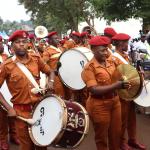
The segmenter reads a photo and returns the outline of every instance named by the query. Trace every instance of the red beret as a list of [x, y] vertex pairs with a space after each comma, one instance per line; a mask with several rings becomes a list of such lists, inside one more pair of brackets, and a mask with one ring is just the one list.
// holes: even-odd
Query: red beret
[[104, 29], [104, 34], [106, 34], [112, 36], [112, 37], [116, 35], [117, 34], [115, 30], [113, 28], [109, 27], [108, 27]]
[[48, 38], [52, 38], [50, 37], [57, 34], [57, 32], [55, 31], [53, 31], [49, 33], [47, 37]]
[[80, 37], [82, 35], [78, 32], [73, 32], [70, 34]]
[[131, 38], [128, 34], [122, 33], [118, 33], [120, 34], [116, 34], [113, 38], [112, 36], [112, 40], [122, 40], [120, 41], [125, 40], [129, 40]]
[[83, 32], [79, 35], [82, 37], [86, 36], [87, 34], [88, 36], [88, 32]]
[[89, 40], [89, 44], [92, 45], [98, 46], [102, 46], [110, 44], [110, 39], [108, 37], [104, 36], [94, 36], [96, 37], [93, 37]]
[[35, 37], [35, 35], [33, 34], [29, 34], [29, 39], [34, 39]]
[[1, 42], [3, 38], [2, 37], [1, 35], [0, 37], [0, 42]]
[[28, 38], [28, 32], [24, 30], [17, 30], [9, 37], [9, 41], [13, 41], [17, 39], [18, 38]]

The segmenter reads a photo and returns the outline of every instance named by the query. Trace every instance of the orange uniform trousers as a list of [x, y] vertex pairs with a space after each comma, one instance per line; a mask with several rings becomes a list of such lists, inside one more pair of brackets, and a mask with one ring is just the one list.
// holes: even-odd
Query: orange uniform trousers
[[121, 101], [120, 99], [121, 103], [122, 119], [122, 124], [121, 139], [121, 144], [126, 143], [125, 133], [127, 130], [128, 136], [128, 138], [131, 140], [136, 140], [136, 120], [135, 105], [133, 101], [130, 101], [132, 102], [126, 101], [121, 99]]
[[116, 96], [112, 99], [88, 99], [86, 103], [86, 107], [92, 122], [93, 122], [93, 125], [95, 133], [95, 140], [97, 148], [97, 150], [119, 150], [120, 143], [121, 125], [121, 108], [120, 101], [118, 96]]
[[[25, 122], [21, 120], [17, 119], [16, 119], [15, 123], [16, 125], [17, 135], [20, 142], [20, 150], [47, 150], [47, 147], [40, 147], [35, 145], [32, 141], [29, 135], [28, 126], [29, 125]], [[31, 111], [27, 110], [23, 110], [23, 108], [20, 109], [16, 108], [15, 109], [18, 115], [23, 117], [26, 118], [31, 118]]]
[[15, 119], [13, 118], [11, 118], [7, 116], [7, 112], [1, 107], [0, 108], [0, 141], [2, 142], [6, 142], [7, 144], [8, 140], [8, 133], [10, 137], [16, 137], [16, 132], [15, 123]]

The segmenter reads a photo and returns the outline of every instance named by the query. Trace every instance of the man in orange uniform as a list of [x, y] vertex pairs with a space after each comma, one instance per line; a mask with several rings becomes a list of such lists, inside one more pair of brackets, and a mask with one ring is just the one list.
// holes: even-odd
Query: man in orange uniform
[[[43, 58], [44, 62], [46, 62], [52, 69], [57, 70], [57, 65], [59, 57], [63, 51], [61, 47], [59, 47], [60, 43], [60, 39], [57, 34], [57, 32], [53, 31], [49, 33], [47, 37], [48, 39], [49, 46], [44, 50], [43, 54]], [[57, 73], [52, 81], [51, 79], [51, 82], [54, 82], [54, 88], [55, 94], [62, 97], [63, 98], [65, 98], [65, 95], [64, 86]]]
[[71, 49], [75, 47], [77, 47], [81, 45], [80, 37], [80, 33], [78, 32], [72, 32], [70, 35], [70, 39], [65, 41], [64, 45], [62, 46], [64, 49], [65, 50]]
[[[0, 106], [0, 149], [3, 150], [7, 150], [9, 149], [8, 142], [8, 132], [9, 134], [9, 138], [12, 143], [13, 141], [13, 143], [18, 145], [19, 143], [19, 142], [16, 135], [15, 122], [13, 121], [16, 121], [12, 118], [8, 118], [6, 111]], [[0, 35], [0, 67], [8, 57], [4, 52], [3, 41], [2, 43], [2, 38]], [[4, 98], [2, 94], [1, 97], [2, 98]]]
[[80, 34], [81, 46], [89, 48], [89, 44], [88, 43], [89, 39], [88, 32], [83, 32]]
[[[11, 103], [12, 101], [13, 105], [13, 109], [5, 100], [0, 99], [0, 101], [7, 110], [9, 116], [21, 116], [25, 118], [32, 118], [32, 115], [31, 115], [34, 105], [41, 100], [42, 96], [38, 93], [36, 94], [32, 92], [32, 89], [35, 88], [31, 81], [27, 76], [23, 70], [21, 70], [17, 64], [20, 63], [24, 65], [29, 71], [33, 77], [33, 78], [38, 84], [40, 77], [39, 78], [40, 70], [48, 75], [50, 74], [51, 70], [48, 65], [46, 65], [43, 61], [38, 55], [34, 54], [28, 54], [27, 50], [28, 46], [28, 34], [26, 31], [22, 30], [17, 30], [11, 35], [9, 39], [12, 43], [12, 47], [15, 53], [14, 57], [9, 59], [1, 66], [0, 71], [0, 88], [5, 80], [12, 95]], [[45, 150], [48, 148], [44, 147], [39, 147], [34, 145], [30, 138], [27, 123], [21, 120], [17, 119], [16, 120], [16, 124], [17, 134], [20, 144], [20, 149], [23, 150]]]
[[[126, 101], [122, 99], [120, 99], [121, 103], [122, 117], [122, 124], [121, 141], [121, 147], [120, 145], [121, 150], [129, 150], [132, 148], [130, 147], [135, 148], [140, 150], [144, 150], [147, 148], [144, 145], [140, 144], [137, 142], [136, 131], [136, 120], [135, 105], [133, 101]], [[122, 33], [118, 33], [111, 39], [114, 40], [115, 48], [116, 46], [115, 51], [118, 54], [114, 56], [118, 56], [119, 59], [124, 63], [129, 64], [129, 58], [127, 53], [128, 49], [128, 42], [130, 38], [130, 36], [126, 34]], [[127, 129], [128, 135], [128, 145], [126, 142], [125, 133]]]
[[96, 36], [90, 39], [89, 42], [90, 46], [91, 44], [91, 51], [92, 49], [94, 55], [93, 59], [86, 64], [82, 73], [82, 77], [88, 89], [90, 95], [86, 103], [86, 107], [93, 124], [95, 132], [95, 140], [97, 148], [97, 150], [119, 150], [120, 139], [121, 127], [121, 107], [119, 97], [116, 92], [117, 89], [125, 88], [129, 88], [130, 84], [128, 82], [118, 81], [116, 83], [112, 83], [112, 77], [117, 65], [121, 64], [121, 62], [116, 58], [112, 56], [113, 57], [109, 58], [107, 57], [108, 53], [108, 47], [107, 47], [110, 42], [108, 38], [103, 36]]
[[104, 36], [106, 36], [110, 39], [111, 43], [108, 45], [109, 49], [108, 49], [111, 54], [115, 51], [115, 49], [113, 45], [112, 41], [112, 37], [116, 35], [117, 33], [114, 29], [110, 27], [106, 27], [104, 30]]

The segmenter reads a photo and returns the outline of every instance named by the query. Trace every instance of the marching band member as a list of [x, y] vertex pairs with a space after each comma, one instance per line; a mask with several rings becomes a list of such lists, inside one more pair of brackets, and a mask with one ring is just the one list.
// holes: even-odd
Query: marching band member
[[116, 35], [117, 34], [115, 30], [114, 29], [110, 27], [106, 27], [104, 30], [104, 36], [108, 37], [109, 38], [111, 42], [108, 46], [109, 49], [108, 49], [111, 54], [113, 53], [115, 49], [112, 43], [112, 37]]
[[[121, 147], [120, 145], [121, 150], [129, 150], [132, 148], [130, 147], [135, 148], [140, 150], [144, 150], [146, 149], [144, 145], [140, 144], [137, 142], [136, 131], [136, 120], [135, 105], [133, 101], [128, 101], [121, 99], [120, 100], [121, 104], [122, 118], [122, 123], [121, 140]], [[119, 33], [112, 37], [113, 42], [114, 40], [115, 47], [115, 51], [114, 55], [120, 59], [123, 63], [127, 64], [131, 63], [129, 61], [128, 53], [127, 55], [128, 47], [128, 42], [130, 38], [130, 36], [126, 34], [122, 33]], [[128, 144], [127, 144], [125, 136], [125, 132], [127, 129], [128, 135]]]
[[[44, 63], [42, 59], [38, 55], [34, 54], [30, 54], [27, 52], [28, 44], [28, 34], [26, 31], [22, 30], [17, 30], [9, 37], [9, 41], [11, 41], [13, 50], [14, 50], [15, 56], [11, 58], [4, 62], [0, 69], [0, 86], [2, 85], [5, 80], [12, 95], [12, 97], [11, 101], [13, 104], [13, 108], [4, 100], [0, 99], [0, 101], [7, 110], [8, 112], [8, 116], [21, 116], [25, 118], [32, 118], [31, 114], [33, 108], [36, 103], [40, 101], [42, 96], [37, 92], [36, 94], [33, 89], [39, 90], [38, 84], [39, 80], [39, 72], [41, 71], [47, 74], [47, 75], [51, 74], [52, 71], [48, 65]], [[20, 149], [23, 150], [45, 150], [48, 148], [44, 147], [39, 147], [34, 145], [30, 138], [27, 123], [21, 120], [17, 119], [16, 120], [16, 124], [17, 134], [20, 144]]]
[[89, 42], [90, 46], [91, 44], [91, 49], [93, 52], [94, 56], [92, 60], [88, 62], [84, 68], [82, 73], [82, 77], [88, 89], [89, 95], [90, 95], [86, 103], [86, 107], [93, 124], [95, 132], [95, 140], [97, 148], [97, 150], [119, 150], [120, 139], [121, 127], [121, 107], [119, 97], [116, 92], [117, 89], [125, 88], [129, 88], [129, 86], [130, 86], [128, 82], [118, 81], [116, 83], [112, 83], [112, 75], [117, 65], [121, 64], [121, 62], [116, 58], [112, 56], [113, 57], [109, 58], [107, 57], [108, 53], [108, 45], [110, 44], [110, 40], [106, 37], [102, 36], [96, 36], [90, 39]]
[[70, 35], [70, 39], [66, 41], [65, 42], [63, 46], [64, 50], [66, 50], [76, 47], [80, 46], [81, 43], [80, 38], [80, 33], [78, 32], [72, 32]]
[[89, 48], [89, 43], [88, 45], [89, 37], [88, 32], [83, 32], [80, 34], [81, 46]]
[[[59, 56], [60, 56], [63, 51], [61, 47], [59, 47], [60, 43], [60, 39], [57, 34], [57, 32], [53, 31], [49, 33], [47, 37], [48, 38], [48, 42], [49, 46], [44, 50], [43, 57], [44, 62], [46, 62], [52, 69], [57, 70], [57, 65]], [[60, 79], [58, 75], [56, 74], [53, 80], [50, 81], [53, 82], [54, 82], [54, 90], [55, 94], [64, 98], [65, 96], [64, 86]]]
[[[15, 126], [15, 120], [13, 118], [9, 118], [7, 115], [7, 113], [0, 105], [0, 149], [3, 150], [7, 150], [9, 149], [8, 140], [8, 136], [9, 134], [9, 138], [11, 142], [18, 145], [19, 144], [19, 140], [17, 138]], [[7, 54], [4, 53], [4, 49], [2, 41], [2, 37], [0, 35], [0, 67], [4, 62], [5, 61], [6, 61], [8, 57]], [[3, 95], [1, 93], [0, 98], [3, 99], [4, 99]]]

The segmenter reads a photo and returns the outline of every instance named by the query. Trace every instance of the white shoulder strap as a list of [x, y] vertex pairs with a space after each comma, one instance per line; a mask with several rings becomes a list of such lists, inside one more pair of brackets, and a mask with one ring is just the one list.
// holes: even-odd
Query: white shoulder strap
[[58, 48], [51, 45], [50, 44], [50, 48], [54, 49], [58, 52], [61, 53], [63, 52]]
[[118, 58], [125, 64], [129, 64], [119, 53], [115, 52], [114, 51], [113, 56], [114, 56]]
[[3, 63], [3, 60], [1, 54], [0, 57], [0, 63]]
[[34, 86], [35, 88], [39, 88], [39, 85], [38, 85], [30, 71], [25, 67], [25, 65], [19, 62], [16, 63], [16, 64], [19, 68], [29, 80]]
[[[35, 88], [31, 90], [34, 94], [35, 94], [41, 91], [42, 89], [41, 90], [38, 84], [31, 73], [25, 66], [25, 65], [19, 62], [16, 63], [16, 64], [18, 67], [24, 74], [27, 78], [32, 84]], [[15, 60], [16, 56], [14, 56], [13, 55], [12, 60]]]

